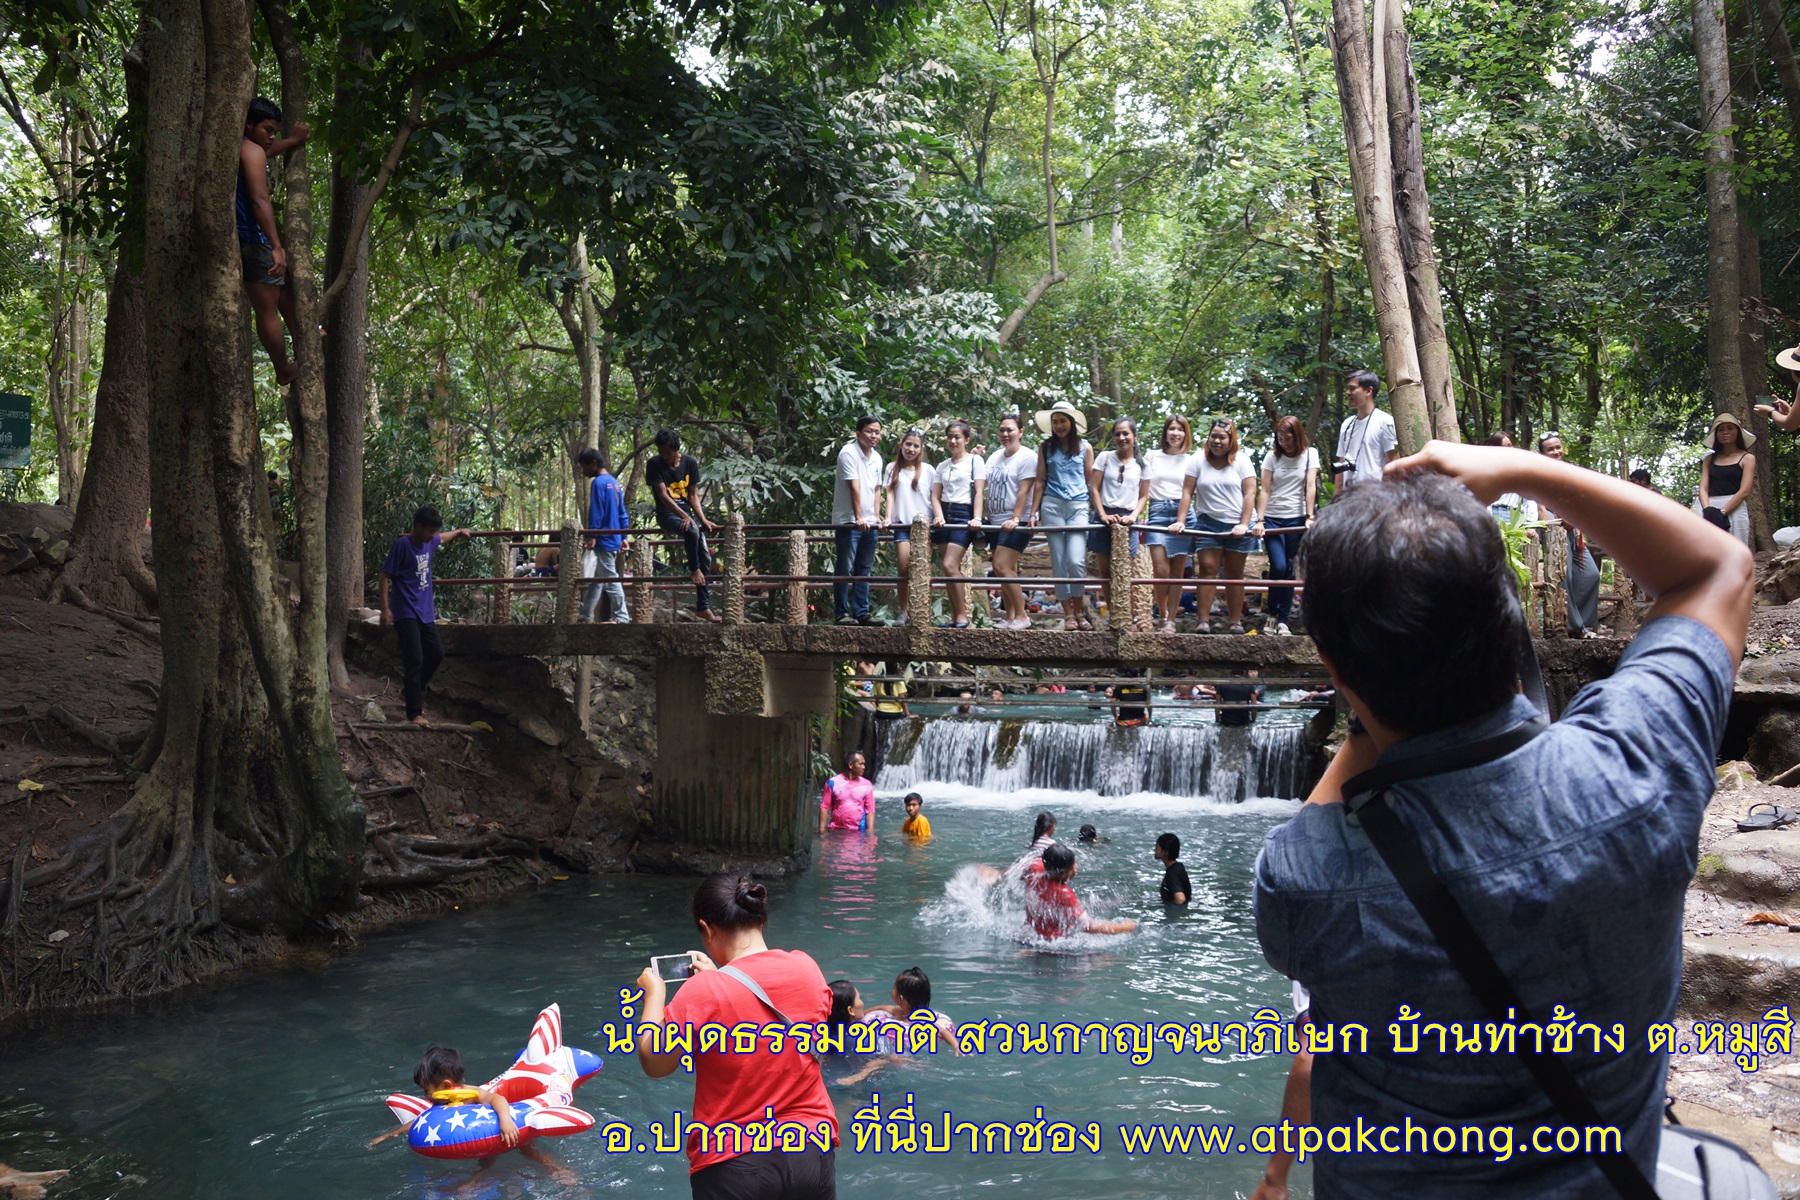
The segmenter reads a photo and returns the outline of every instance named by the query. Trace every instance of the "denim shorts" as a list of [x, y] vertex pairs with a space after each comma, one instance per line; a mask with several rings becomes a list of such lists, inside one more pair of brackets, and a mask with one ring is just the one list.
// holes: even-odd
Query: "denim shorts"
[[1255, 552], [1259, 545], [1258, 539], [1252, 536], [1233, 537], [1229, 536], [1235, 522], [1218, 519], [1196, 512], [1190, 512], [1188, 528], [1194, 532], [1193, 544], [1196, 550], [1217, 549], [1230, 552], [1249, 553]]
[[1166, 532], [1167, 527], [1175, 522], [1179, 511], [1179, 500], [1153, 500], [1149, 504], [1148, 511], [1144, 524], [1154, 527], [1143, 535], [1145, 544], [1152, 547], [1163, 547], [1168, 558], [1187, 556], [1192, 552], [1193, 540], [1191, 536]]
[[[1112, 555], [1112, 540], [1111, 525], [1106, 527], [1089, 531], [1088, 536], [1087, 553], [1108, 556]], [[1132, 509], [1109, 507], [1104, 510], [1107, 516], [1118, 516], [1129, 515]], [[1133, 541], [1139, 536], [1133, 533]]]
[[895, 524], [889, 531], [892, 540], [896, 543], [910, 543], [910, 524]]
[[932, 530], [931, 541], [935, 545], [955, 544], [966, 548], [970, 545], [975, 532], [968, 524], [973, 514], [972, 504], [943, 502], [941, 506], [945, 515], [946, 526]]
[[987, 544], [990, 551], [999, 548], [1007, 548], [1021, 554], [1027, 549], [1032, 539], [1034, 531], [1030, 527], [1020, 526], [1012, 530], [993, 529], [987, 533]]

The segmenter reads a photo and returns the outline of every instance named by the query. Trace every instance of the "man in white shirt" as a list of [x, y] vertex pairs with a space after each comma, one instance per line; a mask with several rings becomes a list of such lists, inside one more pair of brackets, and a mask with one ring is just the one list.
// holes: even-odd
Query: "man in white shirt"
[[1356, 415], [1340, 427], [1336, 453], [1337, 460], [1350, 463], [1350, 470], [1334, 470], [1334, 487], [1340, 489], [1358, 484], [1379, 481], [1386, 464], [1396, 457], [1397, 431], [1392, 417], [1376, 407], [1375, 398], [1380, 386], [1379, 377], [1366, 369], [1352, 372], [1345, 383], [1345, 395]]
[[878, 418], [864, 415], [856, 421], [856, 437], [845, 445], [837, 455], [832, 522], [835, 526], [836, 556], [834, 574], [841, 578], [833, 586], [834, 612], [838, 625], [875, 625], [883, 622], [871, 615], [869, 585], [863, 581], [852, 586], [843, 576], [868, 577], [872, 572], [879, 537], [878, 500], [881, 490], [882, 459], [877, 450], [883, 428]]

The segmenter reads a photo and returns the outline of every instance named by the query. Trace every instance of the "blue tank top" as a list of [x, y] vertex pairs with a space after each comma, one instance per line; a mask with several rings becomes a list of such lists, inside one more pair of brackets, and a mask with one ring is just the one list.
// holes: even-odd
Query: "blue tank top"
[[1048, 494], [1067, 500], [1079, 500], [1088, 498], [1089, 492], [1084, 466], [1088, 445], [1082, 440], [1075, 455], [1071, 456], [1062, 451], [1061, 446], [1054, 445], [1045, 457], [1046, 469], [1046, 490]]
[[235, 208], [237, 233], [240, 242], [252, 242], [267, 246], [271, 244], [257, 223], [252, 211], [241, 160], [237, 177]]

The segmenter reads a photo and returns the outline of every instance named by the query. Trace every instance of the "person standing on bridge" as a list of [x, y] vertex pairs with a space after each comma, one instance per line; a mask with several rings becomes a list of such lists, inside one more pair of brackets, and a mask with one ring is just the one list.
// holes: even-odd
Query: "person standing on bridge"
[[699, 618], [716, 623], [721, 619], [710, 607], [707, 577], [711, 561], [706, 535], [717, 531], [717, 525], [705, 517], [699, 499], [700, 478], [697, 462], [692, 456], [681, 453], [679, 436], [673, 429], [663, 428], [655, 434], [654, 443], [658, 453], [647, 463], [645, 477], [655, 496], [658, 524], [664, 531], [681, 537], [691, 578], [696, 590], [695, 612]]
[[1339, 491], [1358, 484], [1378, 482], [1387, 463], [1395, 460], [1397, 444], [1397, 430], [1392, 417], [1376, 407], [1376, 395], [1380, 385], [1379, 377], [1371, 371], [1359, 370], [1351, 373], [1345, 383], [1345, 395], [1356, 415], [1340, 426], [1333, 472], [1334, 488]]
[[[987, 475], [985, 460], [967, 451], [973, 428], [965, 421], [953, 419], [946, 427], [947, 458], [940, 463], [932, 492], [933, 544], [942, 546], [944, 571], [947, 576], [963, 575], [963, 560], [982, 521]], [[967, 628], [971, 618], [970, 588], [965, 584], [950, 583], [948, 587], [952, 628]]]
[[[838, 625], [878, 625], [883, 623], [871, 614], [868, 577], [872, 572], [879, 537], [878, 504], [882, 488], [882, 458], [877, 450], [883, 430], [879, 419], [865, 414], [857, 420], [855, 437], [842, 448], [837, 456], [832, 521], [835, 528], [834, 613]], [[850, 577], [866, 580], [852, 586]]]
[[381, 625], [395, 627], [402, 655], [404, 700], [407, 721], [420, 726], [430, 725], [422, 714], [424, 691], [444, 658], [441, 640], [435, 628], [435, 606], [433, 588], [433, 561], [440, 548], [472, 535], [469, 529], [455, 529], [441, 536], [442, 517], [434, 507], [427, 505], [416, 510], [411, 532], [395, 540], [380, 572], [379, 595]]
[[[896, 458], [889, 466], [886, 477], [884, 526], [891, 527], [900, 578], [897, 599], [899, 611], [898, 624], [908, 624], [909, 570], [911, 552], [911, 524], [918, 515], [931, 516], [933, 495], [937, 485], [937, 474], [925, 456], [923, 430], [914, 428], [906, 431], [899, 445]], [[929, 546], [920, 550], [929, 555]]]
[[1065, 399], [1035, 414], [1036, 425], [1046, 437], [1039, 448], [1033, 523], [1044, 527], [1050, 550], [1052, 577], [1072, 581], [1055, 584], [1066, 631], [1094, 628], [1087, 614], [1085, 585], [1087, 533], [1090, 500], [1088, 480], [1094, 457], [1092, 447], [1085, 441], [1086, 417], [1075, 405]]
[[[994, 573], [1003, 578], [1017, 577], [1020, 557], [1031, 541], [1030, 528], [1020, 528], [1024, 514], [1031, 511], [1037, 468], [1037, 454], [1021, 445], [1022, 424], [1019, 415], [1009, 413], [1001, 418], [997, 429], [1001, 446], [986, 461], [988, 509], [997, 528], [990, 529], [989, 544]], [[995, 624], [998, 629], [1025, 629], [1030, 627], [1024, 594], [1019, 584], [1001, 586], [1004, 619]]]
[[[585, 539], [581, 575], [596, 580], [587, 586], [581, 603], [580, 621], [594, 622], [603, 592], [606, 598], [610, 622], [623, 624], [631, 621], [625, 592], [619, 577], [619, 556], [626, 546], [626, 535], [620, 532], [597, 533]], [[614, 475], [607, 470], [599, 450], [584, 447], [577, 459], [581, 472], [588, 480], [587, 525], [592, 530], [622, 530], [628, 527], [629, 521], [622, 488]]]

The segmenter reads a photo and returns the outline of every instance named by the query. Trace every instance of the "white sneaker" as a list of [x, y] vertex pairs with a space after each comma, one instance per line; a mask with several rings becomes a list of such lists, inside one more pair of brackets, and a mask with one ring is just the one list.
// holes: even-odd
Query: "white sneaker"
[[1276, 633], [1279, 636], [1293, 636], [1289, 627], [1285, 622], [1277, 622]]
[[902, 612], [897, 618], [894, 624], [900, 626], [904, 626], [909, 624], [908, 614]]

